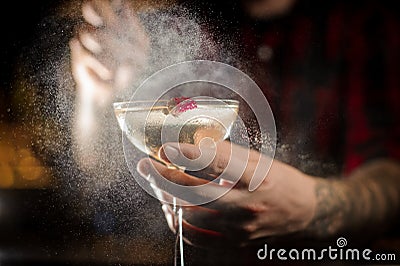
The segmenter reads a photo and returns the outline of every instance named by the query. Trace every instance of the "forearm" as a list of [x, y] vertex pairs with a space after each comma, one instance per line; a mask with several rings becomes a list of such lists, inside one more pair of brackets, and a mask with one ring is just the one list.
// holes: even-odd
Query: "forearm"
[[367, 164], [361, 167], [357, 170], [348, 178], [344, 180], [338, 179], [318, 179], [315, 189], [315, 194], [317, 198], [317, 204], [314, 216], [312, 221], [307, 229], [310, 234], [318, 238], [327, 238], [334, 237], [340, 234], [347, 234], [360, 236], [365, 235], [372, 237], [376, 236], [389, 228], [399, 215], [400, 205], [400, 164], [389, 160], [379, 160]]

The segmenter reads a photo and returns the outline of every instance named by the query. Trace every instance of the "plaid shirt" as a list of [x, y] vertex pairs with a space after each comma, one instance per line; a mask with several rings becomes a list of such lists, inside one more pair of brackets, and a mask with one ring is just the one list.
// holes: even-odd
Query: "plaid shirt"
[[359, 4], [340, 2], [329, 8], [322, 8], [298, 5], [289, 16], [271, 21], [245, 24], [241, 35], [247, 59], [253, 61], [252, 71], [255, 79], [268, 98], [276, 119], [279, 141], [277, 157], [311, 174], [323, 176], [338, 174], [346, 175], [365, 162], [376, 158], [387, 157], [400, 160], [400, 25], [398, 17], [390, 8], [375, 1], [366, 1]]

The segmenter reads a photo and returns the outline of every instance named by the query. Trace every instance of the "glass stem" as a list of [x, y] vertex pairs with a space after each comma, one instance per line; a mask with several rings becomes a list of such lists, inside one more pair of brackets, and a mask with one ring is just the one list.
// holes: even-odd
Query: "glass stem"
[[175, 237], [176, 235], [175, 244], [174, 265], [177, 266], [184, 266], [183, 244], [182, 225], [182, 211], [181, 205], [177, 207], [176, 203], [176, 199], [174, 198], [173, 204], [173, 208], [175, 216]]

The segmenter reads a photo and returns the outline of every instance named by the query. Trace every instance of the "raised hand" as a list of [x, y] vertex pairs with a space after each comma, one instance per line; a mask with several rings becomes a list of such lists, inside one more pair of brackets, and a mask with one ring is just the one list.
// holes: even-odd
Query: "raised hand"
[[74, 38], [70, 41], [72, 73], [79, 93], [85, 98], [90, 98], [99, 105], [109, 104], [118, 92], [125, 89], [130, 86], [135, 79], [146, 65], [149, 47], [149, 40], [133, 8], [128, 2], [117, 0], [112, 1], [106, 0], [92, 0], [83, 3], [82, 8], [82, 13], [85, 23], [80, 26]]

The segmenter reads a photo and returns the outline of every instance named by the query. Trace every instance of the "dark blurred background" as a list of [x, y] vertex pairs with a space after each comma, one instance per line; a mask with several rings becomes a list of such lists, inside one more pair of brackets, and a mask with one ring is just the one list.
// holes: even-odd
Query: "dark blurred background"
[[[56, 178], [51, 170], [35, 153], [31, 133], [25, 131], [19, 116], [19, 111], [15, 103], [15, 82], [21, 61], [21, 52], [34, 44], [39, 33], [36, 31], [43, 19], [55, 10], [64, 1], [58, 0], [40, 0], [36, 1], [12, 1], [0, 9], [1, 40], [0, 45], [0, 266], [25, 265], [169, 265], [173, 262], [173, 235], [169, 230], [160, 209], [154, 210], [154, 220], [159, 219], [161, 233], [142, 231], [142, 234], [111, 233], [107, 224], [99, 230], [92, 220], [75, 213], [65, 201], [66, 197], [60, 197]], [[239, 18], [237, 1], [194, 1], [200, 14], [209, 15], [219, 18], [217, 30], [222, 32], [227, 28], [234, 29]], [[207, 265], [206, 253], [198, 252], [195, 248], [187, 247], [188, 258], [192, 253], [194, 258], [202, 258]], [[396, 238], [392, 243], [382, 243], [391, 246], [400, 246], [399, 242]], [[143, 224], [136, 232], [143, 230], [150, 225]], [[389, 0], [388, 5], [395, 7]], [[107, 217], [98, 218], [107, 221]], [[151, 204], [156, 204], [150, 198]]]
[[[167, 265], [173, 262], [173, 234], [169, 232], [164, 221], [159, 221], [167, 235], [156, 242], [157, 236], [149, 239], [149, 234], [143, 233], [143, 238], [111, 233], [109, 229], [111, 225], [104, 222], [100, 228], [94, 225], [93, 218], [80, 216], [67, 202], [68, 198], [62, 197], [57, 189], [57, 181], [50, 167], [37, 156], [33, 147], [32, 132], [27, 132], [20, 114], [23, 108], [17, 104], [16, 91], [21, 63], [25, 60], [20, 56], [35, 43], [40, 35], [39, 29], [43, 19], [53, 13], [64, 1], [50, 0], [41, 0], [37, 1], [11, 1], [0, 9], [0, 32], [1, 36], [0, 47], [0, 266], [25, 265], [140, 265]], [[94, 217], [101, 221], [107, 221], [107, 217]], [[158, 218], [163, 218], [160, 211]]]
[[14, 67], [13, 67], [23, 47], [30, 45], [34, 38], [36, 26], [40, 21], [49, 11], [60, 3], [60, 1], [41, 0], [36, 2], [28, 1], [20, 1], [22, 2], [11, 1], [0, 10], [0, 25], [1, 29], [0, 56], [0, 69], [1, 73], [0, 78], [1, 94], [1, 104], [0, 108], [1, 114], [0, 122], [13, 120], [13, 115], [10, 108], [9, 99], [11, 91], [12, 91], [11, 84], [13, 77]]

